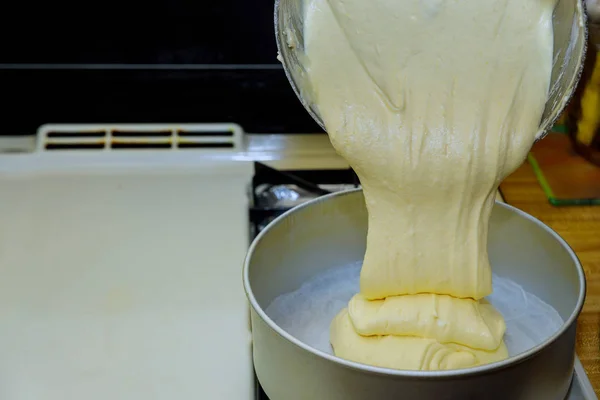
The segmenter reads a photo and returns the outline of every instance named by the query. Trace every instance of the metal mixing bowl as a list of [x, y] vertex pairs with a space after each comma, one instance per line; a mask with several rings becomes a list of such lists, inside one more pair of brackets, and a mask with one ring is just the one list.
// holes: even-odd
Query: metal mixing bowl
[[564, 400], [573, 375], [577, 318], [582, 308], [585, 296], [585, 279], [583, 270], [576, 256], [563, 239], [540, 221], [509, 205], [496, 203], [491, 216], [488, 241], [489, 258], [494, 272], [518, 283], [527, 290], [555, 308], [565, 322], [552, 337], [527, 351], [500, 362], [468, 369], [445, 371], [404, 371], [373, 367], [344, 360], [315, 349], [298, 340], [275, 324], [265, 311], [272, 301], [279, 296], [296, 290], [304, 283], [325, 270], [362, 261], [365, 251], [367, 227], [367, 213], [361, 189], [321, 197], [297, 207], [281, 216], [260, 233], [251, 246], [244, 265], [243, 276], [244, 285], [251, 307], [254, 366], [260, 383], [271, 400], [385, 400], [389, 399], [450, 400], [488, 399], [495, 400]]
[[[545, 136], [555, 123], [567, 105], [578, 83], [582, 70], [586, 47], [587, 36], [586, 17], [582, 0], [559, 0], [553, 13], [554, 47], [554, 58], [550, 94], [542, 118], [537, 136], [538, 140]], [[306, 71], [303, 64], [304, 54], [303, 22], [304, 18], [303, 5], [305, 0], [275, 0], [275, 23], [277, 46], [285, 72], [296, 94], [313, 119], [325, 130], [325, 127], [316, 106], [311, 100], [310, 88]]]

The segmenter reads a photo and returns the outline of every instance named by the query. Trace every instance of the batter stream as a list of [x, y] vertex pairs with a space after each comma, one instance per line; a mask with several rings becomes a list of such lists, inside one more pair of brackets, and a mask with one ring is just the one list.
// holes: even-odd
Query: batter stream
[[505, 320], [484, 298], [492, 292], [492, 275], [487, 252], [488, 223], [498, 184], [523, 162], [535, 138], [549, 90], [553, 47], [552, 16], [555, 0], [306, 0], [304, 34], [311, 94], [336, 150], [349, 162], [360, 178], [369, 214], [367, 248], [360, 278], [360, 291], [331, 323], [330, 340], [336, 356], [362, 363], [400, 369], [433, 370], [462, 368], [500, 360], [508, 356], [503, 340]]

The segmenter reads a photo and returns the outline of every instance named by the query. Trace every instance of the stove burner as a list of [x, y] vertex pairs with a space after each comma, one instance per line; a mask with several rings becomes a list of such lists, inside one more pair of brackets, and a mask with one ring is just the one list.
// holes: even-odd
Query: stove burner
[[252, 182], [251, 193], [251, 206], [249, 212], [250, 223], [251, 227], [250, 237], [251, 241], [274, 219], [295, 206], [323, 195], [342, 190], [358, 187], [360, 182], [352, 169], [282, 171], [272, 168], [256, 161], [254, 164], [255, 172]]

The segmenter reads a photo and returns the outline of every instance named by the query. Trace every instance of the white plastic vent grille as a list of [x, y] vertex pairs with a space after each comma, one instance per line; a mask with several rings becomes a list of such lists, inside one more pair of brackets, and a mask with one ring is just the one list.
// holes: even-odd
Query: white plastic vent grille
[[109, 151], [164, 150], [229, 151], [237, 151], [241, 150], [243, 132], [240, 126], [233, 124], [117, 124], [113, 125], [95, 124], [49, 124], [41, 126], [38, 130], [37, 151]]

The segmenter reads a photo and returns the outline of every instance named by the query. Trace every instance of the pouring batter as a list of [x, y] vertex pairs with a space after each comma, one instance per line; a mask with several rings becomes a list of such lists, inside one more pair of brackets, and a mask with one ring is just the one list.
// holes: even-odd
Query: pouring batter
[[492, 291], [487, 245], [488, 223], [498, 184], [524, 161], [537, 133], [549, 89], [553, 45], [552, 18], [555, 0], [307, 0], [304, 34], [311, 94], [335, 148], [352, 166], [361, 180], [369, 215], [367, 248], [361, 273], [360, 292], [332, 322], [330, 338], [336, 356], [372, 365], [402, 369], [445, 369], [462, 368], [500, 360], [508, 356], [503, 340], [505, 325], [501, 315], [482, 299]]

